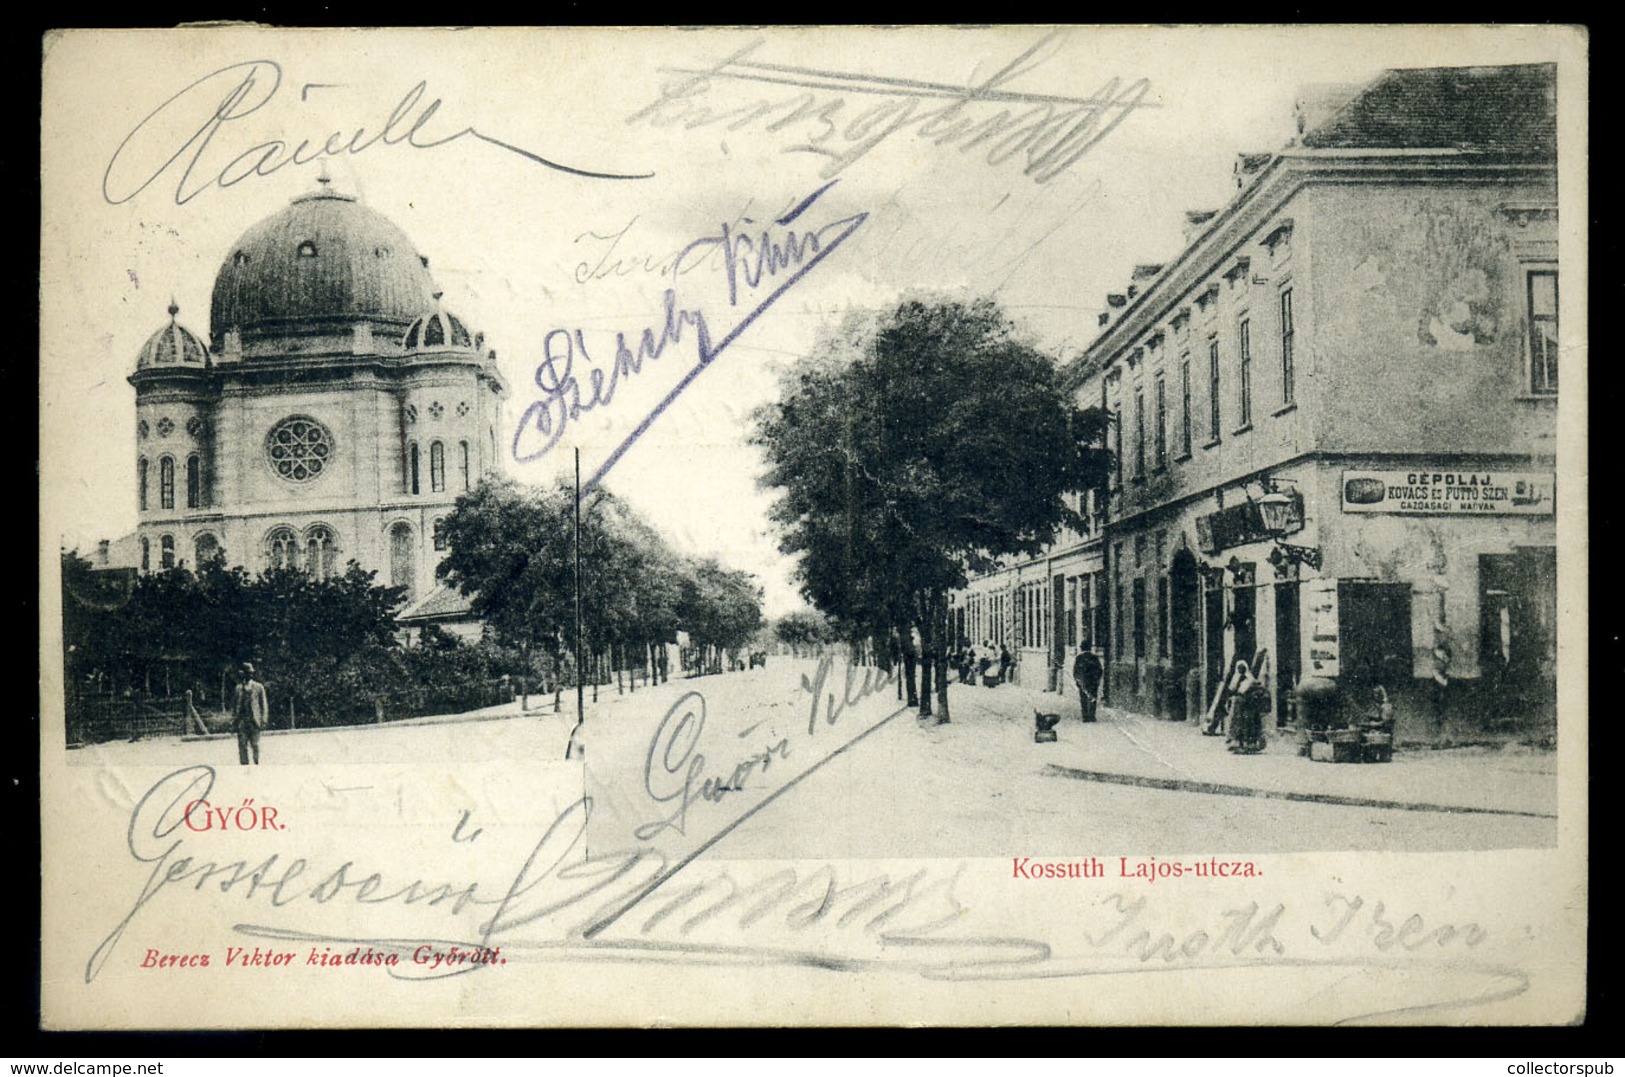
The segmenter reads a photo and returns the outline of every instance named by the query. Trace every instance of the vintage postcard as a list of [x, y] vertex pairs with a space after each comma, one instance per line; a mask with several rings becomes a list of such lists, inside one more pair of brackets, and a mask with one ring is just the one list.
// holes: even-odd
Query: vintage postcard
[[42, 46], [40, 398], [42, 1022], [49, 1029], [968, 1024], [1570, 1024], [1586, 1016], [1586, 33], [1566, 27], [1131, 27], [297, 30], [218, 27], [49, 33]]

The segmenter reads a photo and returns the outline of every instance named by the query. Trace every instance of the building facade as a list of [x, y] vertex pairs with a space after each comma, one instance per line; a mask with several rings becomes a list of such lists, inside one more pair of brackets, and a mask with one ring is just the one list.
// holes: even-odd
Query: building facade
[[208, 344], [178, 321], [178, 308], [140, 351], [131, 381], [136, 394], [138, 528], [133, 553], [145, 571], [199, 563], [223, 550], [229, 562], [250, 568], [301, 567], [321, 577], [341, 572], [351, 559], [420, 602], [434, 590], [435, 525], [464, 493], [497, 467], [497, 425], [506, 387], [483, 340], [443, 307], [426, 259], [392, 221], [331, 188], [324, 178], [318, 189], [247, 230], [227, 253], [213, 285]]
[[[1299, 105], [1299, 136], [1277, 153], [1239, 156], [1234, 199], [1220, 211], [1189, 213], [1186, 247], [1165, 265], [1139, 267], [1126, 294], [1110, 297], [1099, 336], [1068, 371], [1079, 401], [1107, 410], [1116, 462], [1098, 538], [1056, 552], [1086, 560], [1101, 585], [1068, 616], [1092, 613], [1113, 704], [1172, 718], [1190, 718], [1208, 706], [1238, 658], [1265, 676], [1280, 722], [1291, 719], [1294, 687], [1307, 676], [1349, 685], [1380, 684], [1411, 713], [1551, 714], [1555, 705], [1556, 617], [1555, 443], [1559, 356], [1554, 65], [1391, 71], [1364, 88], [1306, 97]], [[1036, 572], [1036, 562], [975, 583], [969, 593], [1000, 591]], [[1071, 569], [1049, 576], [1051, 595], [1069, 594]]]

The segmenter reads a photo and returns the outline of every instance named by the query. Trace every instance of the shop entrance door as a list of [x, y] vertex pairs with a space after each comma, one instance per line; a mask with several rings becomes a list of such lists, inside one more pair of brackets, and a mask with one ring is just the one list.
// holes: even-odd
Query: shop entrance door
[[1556, 555], [1553, 547], [1522, 548], [1511, 554], [1479, 556], [1480, 671], [1490, 710], [1497, 718], [1543, 718], [1555, 713], [1556, 618]]
[[1299, 583], [1295, 580], [1275, 584], [1276, 721], [1278, 726], [1286, 726], [1293, 717], [1292, 698], [1301, 672], [1300, 635]]
[[1174, 718], [1184, 718], [1190, 708], [1186, 694], [1186, 681], [1191, 670], [1197, 666], [1199, 631], [1198, 611], [1200, 587], [1196, 560], [1189, 550], [1181, 549], [1174, 554], [1170, 568], [1169, 605], [1171, 666], [1170, 713]]
[[1218, 691], [1227, 672], [1224, 663], [1225, 590], [1222, 579], [1222, 571], [1215, 570], [1206, 575], [1204, 592], [1205, 604], [1203, 623], [1204, 635], [1204, 671], [1202, 709], [1206, 708]]

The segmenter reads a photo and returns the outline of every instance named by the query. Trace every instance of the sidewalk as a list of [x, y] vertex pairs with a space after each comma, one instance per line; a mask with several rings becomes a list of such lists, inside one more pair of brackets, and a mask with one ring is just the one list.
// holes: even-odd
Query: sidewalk
[[1396, 748], [1392, 762], [1379, 764], [1339, 764], [1315, 762], [1298, 754], [1298, 735], [1291, 731], [1272, 732], [1265, 752], [1255, 755], [1232, 754], [1223, 738], [1203, 736], [1196, 725], [1155, 719], [1103, 706], [1094, 725], [1080, 722], [1078, 698], [1007, 685], [991, 688], [954, 685], [950, 699], [954, 723], [1014, 723], [1023, 727], [1030, 743], [1034, 711], [1062, 714], [1056, 744], [1027, 744], [1035, 759], [1043, 759], [1056, 777], [1200, 792], [1422, 811], [1503, 813], [1556, 818], [1558, 801], [1556, 753], [1515, 745], [1432, 750]]

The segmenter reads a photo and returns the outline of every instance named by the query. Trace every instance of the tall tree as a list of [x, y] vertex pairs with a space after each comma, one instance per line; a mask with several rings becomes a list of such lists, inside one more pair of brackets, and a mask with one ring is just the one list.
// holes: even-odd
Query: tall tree
[[1065, 495], [1103, 486], [1111, 461], [1103, 445], [1107, 419], [1099, 408], [1079, 408], [1066, 395], [1056, 362], [1023, 340], [992, 300], [969, 302], [907, 300], [878, 316], [854, 315], [822, 339], [813, 353], [787, 373], [779, 399], [758, 412], [756, 440], [766, 450], [769, 467], [763, 481], [780, 492], [771, 515], [783, 530], [781, 549], [800, 556], [799, 577], [805, 596], [850, 631], [897, 641], [909, 676], [914, 639], [924, 650], [918, 701], [923, 716], [931, 713], [931, 677], [935, 673], [938, 714], [947, 719], [947, 595], [1007, 556], [1037, 554], [1064, 527], [1082, 524]]

